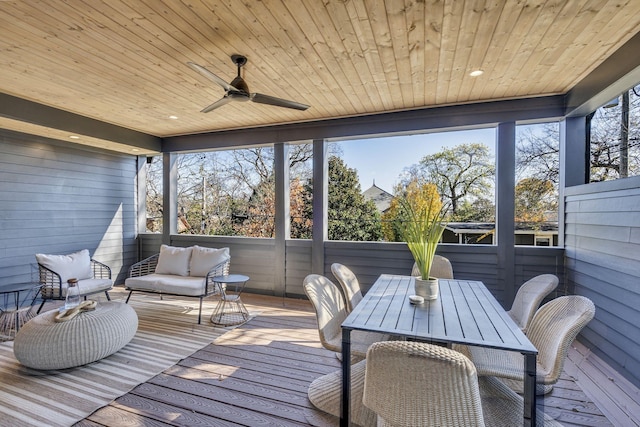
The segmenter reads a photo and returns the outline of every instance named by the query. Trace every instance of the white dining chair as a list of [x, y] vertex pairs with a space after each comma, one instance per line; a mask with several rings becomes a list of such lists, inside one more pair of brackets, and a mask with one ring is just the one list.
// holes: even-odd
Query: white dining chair
[[555, 290], [559, 282], [558, 277], [552, 274], [543, 274], [534, 277], [525, 282], [518, 290], [515, 297], [510, 310], [507, 312], [525, 334], [528, 325], [545, 297]]
[[[583, 296], [572, 295], [559, 297], [543, 305], [535, 314], [530, 324], [527, 336], [531, 342], [538, 350], [536, 369], [537, 394], [545, 394], [550, 392], [555, 384], [559, 379], [571, 344], [580, 331], [584, 328], [595, 315], [595, 307], [592, 301]], [[454, 349], [462, 352], [472, 360], [481, 376], [495, 376], [505, 380], [510, 387], [519, 392], [523, 391], [524, 371], [524, 360], [522, 354], [515, 352], [504, 351], [488, 348], [469, 346], [454, 345]]]
[[[346, 306], [341, 292], [335, 284], [323, 275], [311, 274], [306, 277], [303, 282], [304, 291], [314, 307], [317, 319], [319, 335], [321, 343], [326, 349], [339, 353], [342, 351], [342, 332], [341, 325], [347, 317]], [[391, 336], [382, 333], [361, 331], [352, 331], [351, 336], [351, 349], [352, 361], [358, 361], [366, 357], [366, 352], [370, 344], [374, 342], [388, 340]]]
[[[373, 344], [369, 349], [366, 361], [363, 396], [363, 404], [376, 413], [378, 426], [412, 427], [471, 426], [511, 427], [522, 424], [524, 404], [522, 398], [495, 378], [478, 378], [474, 365], [467, 357], [460, 353], [442, 346], [412, 341], [390, 341]], [[536, 426], [562, 426], [551, 418], [538, 411]]]
[[338, 263], [333, 263], [331, 266], [331, 270], [338, 282], [345, 298], [347, 312], [350, 313], [363, 298], [363, 296], [359, 282], [355, 274], [347, 267]]
[[[445, 257], [436, 254], [434, 257], [430, 273], [430, 276], [443, 279], [453, 279], [453, 269], [451, 264], [449, 260]], [[411, 276], [419, 276], [421, 275], [416, 263], [414, 262], [412, 269]]]

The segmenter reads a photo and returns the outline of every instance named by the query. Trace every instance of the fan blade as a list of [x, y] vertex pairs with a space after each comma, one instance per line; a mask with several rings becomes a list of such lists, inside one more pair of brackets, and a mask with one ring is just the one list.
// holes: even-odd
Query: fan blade
[[229, 97], [225, 95], [224, 97], [210, 105], [202, 110], [200, 111], [203, 113], [207, 113], [228, 103], [232, 101], [232, 98]]
[[293, 101], [287, 100], [266, 95], [258, 93], [252, 93], [249, 98], [254, 102], [282, 107], [295, 109], [304, 111], [311, 106], [304, 104]]
[[221, 78], [216, 75], [205, 68], [199, 65], [192, 62], [187, 62], [187, 64], [194, 70], [198, 72], [202, 75], [208, 78], [223, 87], [227, 92], [233, 90], [239, 90], [229, 84]]

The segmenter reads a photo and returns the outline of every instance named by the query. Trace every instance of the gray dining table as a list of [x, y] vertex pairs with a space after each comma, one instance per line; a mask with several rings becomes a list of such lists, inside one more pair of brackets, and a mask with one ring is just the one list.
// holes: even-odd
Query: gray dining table
[[353, 330], [380, 332], [419, 341], [448, 345], [459, 344], [487, 347], [509, 351], [517, 351], [524, 355], [524, 403], [523, 426], [536, 426], [536, 398], [535, 387], [537, 350], [483, 283], [479, 281], [444, 279], [439, 280], [439, 295], [437, 299], [413, 305], [408, 297], [415, 294], [414, 277], [382, 274], [342, 324], [342, 396], [340, 426], [349, 426], [350, 378], [350, 337]]

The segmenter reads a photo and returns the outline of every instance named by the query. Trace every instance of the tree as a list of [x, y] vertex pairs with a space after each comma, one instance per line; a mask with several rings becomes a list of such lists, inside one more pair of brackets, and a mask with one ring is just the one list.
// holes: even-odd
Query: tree
[[478, 196], [473, 201], [469, 200], [464, 200], [459, 205], [455, 217], [455, 222], [495, 222], [495, 206], [494, 201], [486, 197]]
[[338, 156], [329, 156], [328, 216], [328, 235], [330, 240], [371, 241], [378, 241], [383, 237], [380, 223], [380, 215], [372, 201], [366, 201], [363, 197], [356, 170], [347, 167]]
[[609, 108], [602, 107], [595, 111], [590, 119], [591, 153], [590, 181], [594, 182], [615, 179], [640, 174], [640, 87], [634, 87], [621, 95], [621, 102]]
[[557, 220], [559, 175], [559, 124], [554, 122], [520, 127], [517, 135], [516, 150], [516, 179], [517, 183], [515, 189], [515, 219], [516, 223], [536, 224], [547, 222], [551, 217]]
[[312, 194], [306, 190], [302, 182], [299, 178], [294, 178], [290, 184], [290, 230], [291, 238], [308, 239], [312, 238]]
[[515, 221], [525, 223], [539, 223], [547, 221], [547, 218], [551, 212], [557, 212], [558, 199], [554, 184], [549, 180], [532, 177], [521, 179], [516, 186], [515, 193]]
[[156, 156], [152, 158], [151, 163], [147, 163], [146, 180], [146, 232], [158, 232], [162, 231], [163, 203], [162, 160], [162, 156]]
[[495, 174], [495, 167], [487, 146], [476, 143], [460, 144], [450, 149], [444, 148], [439, 152], [424, 157], [418, 164], [409, 168], [409, 178], [404, 180], [403, 185], [405, 186], [411, 181], [415, 179], [421, 182], [429, 182], [435, 184], [439, 193], [450, 205], [452, 220], [456, 220], [459, 208], [463, 201], [486, 195], [490, 190]]
[[224, 168], [225, 159], [217, 151], [191, 154], [178, 155], [176, 159], [178, 176], [177, 180], [178, 200], [178, 211], [185, 223], [178, 231], [189, 234], [201, 234], [205, 235], [234, 234], [234, 214], [239, 211], [244, 212], [246, 208], [247, 197], [245, 196], [249, 191], [243, 183], [229, 177]]
[[[594, 182], [615, 179], [622, 177], [640, 174], [640, 99], [638, 87], [623, 93], [622, 99], [628, 96], [629, 103], [627, 108], [624, 101], [609, 108], [601, 107], [589, 116], [587, 121], [589, 142], [590, 170], [590, 181]], [[536, 126], [523, 126], [523, 131], [518, 134], [517, 149], [517, 161], [518, 179], [533, 176], [550, 181], [556, 185], [558, 184], [559, 161], [559, 127], [557, 123], [547, 123]], [[628, 110], [628, 124], [624, 117], [624, 110]], [[625, 156], [628, 160], [622, 162], [622, 168], [627, 170], [621, 171], [621, 160]], [[570, 159], [575, 162], [581, 159]]]
[[516, 145], [516, 181], [533, 176], [540, 179], [549, 181], [557, 186], [559, 179], [559, 149], [560, 131], [558, 122], [536, 125], [520, 126], [518, 129]]

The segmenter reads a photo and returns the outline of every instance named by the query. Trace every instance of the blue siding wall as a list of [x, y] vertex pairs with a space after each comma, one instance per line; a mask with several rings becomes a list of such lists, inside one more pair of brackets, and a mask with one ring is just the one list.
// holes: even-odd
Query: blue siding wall
[[87, 248], [94, 258], [110, 266], [117, 285], [123, 282], [129, 265], [137, 259], [135, 200], [136, 157], [123, 155], [45, 139], [6, 131], [0, 131], [0, 285], [31, 280], [35, 264], [34, 253], [64, 254]]
[[619, 180], [578, 186], [567, 189], [565, 201], [566, 230], [565, 235], [567, 278], [575, 293], [589, 297], [596, 305], [596, 315], [583, 332], [580, 340], [601, 358], [640, 388], [640, 325], [638, 311], [640, 304], [640, 176]]

